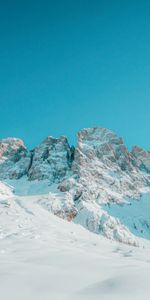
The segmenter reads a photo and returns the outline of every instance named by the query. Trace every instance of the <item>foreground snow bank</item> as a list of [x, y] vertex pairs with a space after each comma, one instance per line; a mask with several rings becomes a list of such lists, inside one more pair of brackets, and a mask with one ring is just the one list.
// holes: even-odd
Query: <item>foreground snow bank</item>
[[[36, 197], [31, 197], [29, 203], [27, 198], [22, 198], [21, 207], [19, 201], [14, 203], [14, 211], [10, 214], [6, 213], [3, 219], [4, 224], [7, 223], [7, 230], [9, 230], [9, 234], [1, 236], [0, 251], [0, 289], [1, 299], [6, 300], [14, 299], [17, 300], [71, 300], [97, 300], [101, 299], [106, 300], [126, 299], [149, 300], [150, 288], [148, 280], [150, 273], [149, 263], [150, 261], [150, 244], [141, 241], [144, 247], [137, 248], [116, 243], [94, 234], [86, 230], [79, 225], [65, 221], [52, 215], [41, 206], [34, 203]], [[22, 210], [22, 217], [19, 216]], [[9, 208], [5, 208], [6, 212]]]
[[13, 196], [13, 191], [11, 187], [11, 186], [8, 185], [0, 181], [0, 200], [8, 199], [9, 198]]

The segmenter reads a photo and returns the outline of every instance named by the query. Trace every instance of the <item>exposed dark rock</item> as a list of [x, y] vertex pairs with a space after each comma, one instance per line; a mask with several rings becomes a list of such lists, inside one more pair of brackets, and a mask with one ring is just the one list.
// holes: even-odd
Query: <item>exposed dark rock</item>
[[30, 161], [30, 154], [26, 148], [22, 140], [14, 138], [9, 138], [5, 139], [0, 140], [0, 179], [4, 179], [8, 178], [13, 179], [18, 179], [24, 175], [26, 175], [29, 167]]

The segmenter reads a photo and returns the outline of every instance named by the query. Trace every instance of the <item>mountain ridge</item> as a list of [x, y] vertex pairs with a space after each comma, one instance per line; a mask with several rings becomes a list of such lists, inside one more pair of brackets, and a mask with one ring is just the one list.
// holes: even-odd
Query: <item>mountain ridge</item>
[[[135, 145], [130, 153], [124, 143], [122, 138], [119, 137], [109, 129], [98, 127], [92, 128], [85, 128], [78, 133], [77, 138], [77, 145], [75, 148], [70, 146], [67, 138], [63, 136], [56, 138], [49, 136], [40, 144], [31, 151], [26, 148], [22, 140], [15, 138], [8, 138], [0, 140], [0, 181], [12, 184], [14, 180], [21, 185], [34, 185], [37, 181], [39, 188], [43, 186], [42, 182], [46, 182], [48, 186], [49, 192], [46, 197], [39, 202], [40, 204], [51, 212], [58, 216], [82, 225], [91, 231], [122, 242], [137, 245], [136, 239], [131, 230], [116, 216], [111, 215], [111, 211], [104, 207], [112, 204], [119, 205], [126, 205], [141, 198], [146, 193], [150, 193], [150, 178], [149, 174], [150, 168], [150, 151], [145, 150]], [[149, 225], [142, 225], [143, 237], [150, 236], [150, 232], [146, 234], [150, 224], [150, 220], [146, 221]], [[142, 227], [136, 224], [137, 230], [137, 236]], [[56, 188], [54, 193], [53, 189], [54, 184]]]

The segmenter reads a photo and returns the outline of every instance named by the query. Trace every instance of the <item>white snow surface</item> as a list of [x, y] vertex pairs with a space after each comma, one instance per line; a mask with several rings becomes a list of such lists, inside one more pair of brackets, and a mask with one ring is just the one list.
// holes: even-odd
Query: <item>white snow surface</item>
[[8, 198], [12, 197], [13, 193], [12, 188], [9, 186], [0, 181], [0, 200], [4, 200]]
[[146, 193], [148, 194], [142, 194], [140, 198], [141, 199], [130, 199], [126, 200], [126, 202], [119, 205], [111, 203], [102, 206], [104, 210], [108, 212], [108, 214], [118, 219], [121, 223], [125, 224], [133, 234], [141, 237], [150, 240], [150, 193]]
[[[6, 300], [50, 300], [48, 299], [57, 300], [97, 300], [101, 299], [105, 300], [121, 300], [131, 299], [148, 300], [150, 292], [149, 278], [150, 274], [150, 242], [142, 239], [138, 238], [139, 247], [134, 247], [110, 240], [89, 231], [80, 225], [62, 219], [52, 214], [62, 203], [59, 198], [61, 193], [59, 193], [55, 185], [50, 187], [45, 180], [40, 187], [38, 182], [29, 182], [24, 179], [21, 181], [11, 181], [11, 187], [0, 182], [0, 274], [0, 291], [1, 299]], [[113, 226], [117, 226], [117, 230], [122, 230], [119, 222], [112, 218], [111, 223], [106, 213], [102, 218], [109, 223], [106, 227], [110, 228], [110, 235], [113, 231]], [[87, 214], [89, 214], [90, 209], [87, 202]], [[105, 230], [105, 222], [103, 224]], [[54, 196], [56, 197], [53, 203]]]
[[1, 220], [0, 227], [0, 291], [1, 299], [6, 300], [14, 299], [15, 300], [71, 300], [92, 300], [107, 299], [116, 300], [125, 299], [149, 300], [150, 290], [149, 280], [150, 272], [150, 242], [139, 239], [139, 247], [134, 247], [115, 242], [90, 232], [79, 225], [72, 222], [68, 222], [53, 215], [51, 212], [41, 205], [39, 200], [43, 199], [44, 195], [34, 195], [18, 196], [16, 195], [0, 204], [0, 216]]

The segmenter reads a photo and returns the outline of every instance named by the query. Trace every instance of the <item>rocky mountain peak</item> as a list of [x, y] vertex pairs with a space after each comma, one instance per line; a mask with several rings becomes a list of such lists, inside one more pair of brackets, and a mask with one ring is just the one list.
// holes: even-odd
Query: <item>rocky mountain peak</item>
[[[98, 128], [90, 128], [84, 129], [78, 133], [78, 143], [77, 152], [83, 153], [88, 157], [92, 159], [96, 157], [107, 165], [109, 165], [112, 163], [116, 163], [123, 170], [127, 170], [132, 171], [133, 168], [132, 163], [132, 156], [129, 152], [123, 141], [123, 139], [119, 137], [114, 133], [110, 130], [105, 128], [100, 128], [96, 127]], [[79, 154], [76, 155], [79, 156]]]
[[34, 149], [32, 159], [32, 164], [28, 173], [29, 179], [32, 180], [39, 179], [37, 180], [48, 179], [51, 183], [57, 181], [58, 181], [64, 177], [66, 175], [70, 168], [71, 156], [71, 149], [69, 145], [68, 141], [66, 137], [62, 136], [59, 138], [53, 138], [52, 136], [48, 136], [39, 146]]
[[11, 158], [13, 159], [14, 158], [14, 154], [19, 152], [23, 154], [26, 153], [27, 150], [25, 146], [23, 141], [21, 139], [15, 138], [8, 138], [4, 139], [1, 139], [0, 142], [0, 157], [7, 157], [11, 159]]
[[139, 168], [144, 171], [145, 170], [146, 172], [150, 172], [150, 151], [142, 149], [142, 148], [138, 146], [134, 146], [131, 153], [132, 153], [133, 156], [136, 164], [138, 167]]
[[76, 149], [70, 146], [66, 137], [62, 136], [55, 138], [49, 135], [41, 144], [31, 151], [28, 151], [22, 140], [15, 138], [9, 138], [0, 140], [0, 178], [19, 178], [26, 174], [29, 180], [33, 180], [38, 179], [38, 180], [47, 179], [51, 182], [59, 182], [67, 176], [71, 172], [81, 178], [81, 174], [87, 174], [87, 170], [92, 170], [91, 173], [95, 172], [104, 176], [104, 170], [108, 169], [114, 172], [126, 172], [130, 176], [138, 170], [149, 171], [150, 169], [150, 151], [146, 151], [137, 146], [134, 147], [131, 153], [129, 152], [122, 139], [110, 130], [105, 128], [97, 127], [93, 128], [85, 128], [78, 133], [78, 140]]
[[26, 174], [27, 172], [30, 160], [30, 155], [22, 140], [21, 139], [13, 138], [6, 138], [8, 139], [4, 139], [0, 140], [0, 177], [1, 179], [6, 178], [19, 178]]
[[52, 136], [47, 136], [43, 142], [44, 143], [49, 145], [54, 144], [59, 144], [57, 143], [61, 144], [60, 143], [64, 144], [68, 143], [67, 137], [63, 136], [61, 136], [58, 138], [56, 138]]
[[92, 142], [92, 143], [97, 141], [99, 145], [104, 143], [119, 144], [123, 144], [123, 142], [122, 138], [118, 137], [114, 132], [106, 128], [99, 127], [95, 127], [93, 128], [86, 128], [82, 130], [78, 133], [78, 141], [81, 142]]

